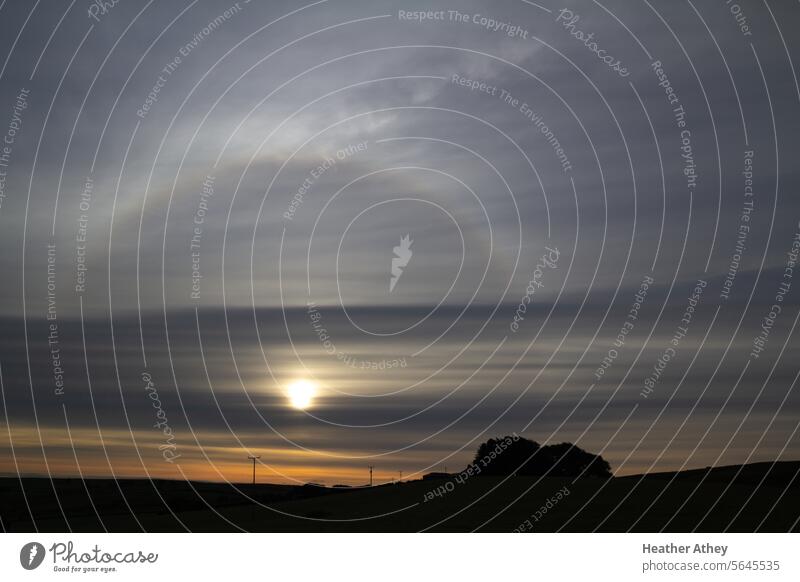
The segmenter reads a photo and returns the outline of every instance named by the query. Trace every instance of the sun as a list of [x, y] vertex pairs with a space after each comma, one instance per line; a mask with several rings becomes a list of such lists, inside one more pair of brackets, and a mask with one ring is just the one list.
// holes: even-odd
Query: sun
[[317, 392], [315, 384], [307, 380], [302, 379], [295, 381], [288, 385], [287, 390], [287, 395], [291, 406], [296, 409], [303, 410], [310, 407]]

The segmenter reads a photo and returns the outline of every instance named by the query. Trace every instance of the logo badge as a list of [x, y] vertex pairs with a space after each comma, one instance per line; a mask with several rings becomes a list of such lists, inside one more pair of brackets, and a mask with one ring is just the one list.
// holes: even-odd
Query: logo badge
[[392, 293], [396, 285], [403, 273], [403, 269], [407, 266], [413, 254], [410, 247], [413, 242], [410, 238], [409, 233], [400, 239], [400, 245], [393, 247], [394, 256], [391, 262], [391, 274], [389, 292]]
[[27, 570], [33, 570], [40, 566], [45, 557], [45, 549], [43, 545], [37, 542], [29, 542], [23, 546], [20, 552], [20, 562], [23, 568]]

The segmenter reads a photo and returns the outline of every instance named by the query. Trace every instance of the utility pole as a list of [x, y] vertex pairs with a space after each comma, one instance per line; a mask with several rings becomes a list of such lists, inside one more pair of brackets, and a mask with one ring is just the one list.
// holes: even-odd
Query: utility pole
[[401, 469], [399, 472], [399, 481], [403, 481], [402, 480], [403, 471]]
[[373, 465], [369, 465], [370, 478], [369, 483], [370, 487], [372, 487], [373, 483], [373, 470], [374, 466]]
[[248, 459], [252, 460], [253, 464], [252, 482], [254, 486], [256, 482], [256, 460], [260, 458], [260, 455], [252, 456], [248, 455]]

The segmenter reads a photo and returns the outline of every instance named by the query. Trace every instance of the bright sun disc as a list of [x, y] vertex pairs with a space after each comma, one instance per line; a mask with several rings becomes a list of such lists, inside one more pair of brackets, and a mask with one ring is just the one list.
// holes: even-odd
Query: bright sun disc
[[316, 392], [314, 384], [306, 380], [297, 380], [289, 385], [287, 389], [287, 394], [292, 407], [302, 410], [307, 408], [311, 405]]

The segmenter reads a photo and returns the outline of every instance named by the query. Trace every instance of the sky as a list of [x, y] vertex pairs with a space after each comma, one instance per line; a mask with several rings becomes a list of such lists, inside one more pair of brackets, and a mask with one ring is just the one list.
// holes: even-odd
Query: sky
[[[260, 454], [259, 476], [272, 482], [364, 484], [372, 464], [380, 481], [463, 467], [487, 438], [514, 433], [544, 443], [572, 442], [607, 459], [617, 475], [799, 457], [796, 326], [800, 282], [793, 280], [800, 229], [798, 153], [797, 7], [777, 2], [470, 1], [434, 4], [402, 1], [233, 2], [207, 1], [97, 3], [13, 0], [0, 4], [0, 273], [1, 475], [156, 477], [241, 481], [249, 478], [248, 454]], [[309, 406], [291, 404], [299, 385], [312, 387]]]

